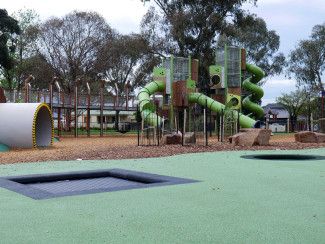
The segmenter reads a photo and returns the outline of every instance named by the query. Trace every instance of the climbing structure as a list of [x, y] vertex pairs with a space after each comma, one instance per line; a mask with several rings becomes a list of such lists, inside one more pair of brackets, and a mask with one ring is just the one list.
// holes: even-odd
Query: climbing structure
[[209, 67], [210, 75], [210, 82], [209, 84], [212, 91], [212, 95], [211, 97], [220, 102], [225, 104], [227, 109], [241, 111], [243, 110], [247, 112], [249, 117], [258, 120], [264, 116], [264, 112], [261, 106], [259, 105], [260, 101], [264, 94], [263, 89], [256, 84], [264, 77], [264, 72], [258, 67], [254, 65], [246, 63], [246, 54], [245, 49], [234, 47], [224, 46], [226, 47], [216, 49], [215, 60], [216, 64]]
[[[139, 109], [143, 119], [147, 123], [156, 126], [161, 124], [162, 120], [161, 116], [168, 120], [169, 126], [176, 129], [179, 128], [175, 116], [178, 112], [196, 103], [207, 108], [216, 113], [222, 113], [226, 110], [229, 110], [235, 120], [238, 120], [241, 127], [248, 128], [259, 127], [259, 121], [254, 120], [260, 118], [260, 111], [256, 110], [258, 106], [255, 102], [260, 99], [261, 95], [255, 84], [263, 75], [257, 72], [261, 69], [254, 66], [246, 65], [245, 58], [245, 53], [242, 49], [233, 47], [225, 47], [224, 49], [216, 51], [216, 64], [210, 67], [210, 80], [206, 81], [210, 87], [214, 91], [211, 97], [198, 92], [196, 85], [198, 81], [198, 60], [171, 56], [163, 60], [161, 67], [156, 67], [153, 74], [154, 80], [139, 91], [138, 97]], [[242, 102], [242, 73], [246, 70], [253, 73], [253, 76], [244, 82], [246, 90], [255, 92], [244, 99], [247, 109], [251, 109], [257, 116], [247, 116], [241, 113]], [[150, 96], [155, 94], [160, 93], [163, 97], [159, 116], [156, 112], [157, 105], [151, 102]]]

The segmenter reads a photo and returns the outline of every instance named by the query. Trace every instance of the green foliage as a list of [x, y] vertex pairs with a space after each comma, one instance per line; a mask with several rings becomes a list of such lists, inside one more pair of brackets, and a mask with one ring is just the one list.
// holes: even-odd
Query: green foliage
[[59, 78], [60, 87], [67, 92], [71, 92], [75, 81], [79, 78], [86, 80], [98, 80], [97, 74], [101, 71], [97, 70], [98, 56], [104, 46], [105, 42], [111, 38], [113, 31], [102, 16], [94, 12], [79, 12], [75, 11], [60, 18], [54, 17], [49, 19], [42, 24], [39, 29], [38, 49], [40, 54], [48, 63]]
[[310, 96], [306, 91], [307, 90], [297, 90], [295, 91], [287, 94], [283, 94], [275, 100], [284, 107], [288, 112], [290, 117], [291, 125], [291, 130], [294, 130], [297, 119], [299, 115], [301, 115], [307, 103], [309, 102]]
[[[12, 55], [15, 51], [15, 35], [21, 34], [20, 33], [20, 29], [18, 25], [18, 21], [11, 17], [10, 17], [5, 9], [0, 9], [0, 68], [1, 68], [5, 70], [9, 70], [13, 68], [14, 66], [14, 60], [12, 56]], [[11, 43], [8, 43], [10, 39]]]
[[310, 91], [311, 90], [324, 91], [323, 77], [325, 70], [325, 23], [314, 26], [310, 38], [306, 40], [302, 40], [294, 50], [290, 53], [288, 63], [288, 71], [289, 75], [294, 77], [297, 81], [298, 85], [306, 85]]
[[[263, 68], [271, 75], [280, 72], [284, 61], [283, 54], [276, 54], [279, 47], [279, 36], [273, 31], [268, 30], [263, 20], [247, 13], [242, 6], [245, 3], [251, 3], [255, 5], [256, 1], [242, 0], [233, 0], [229, 1], [221, 0], [214, 0], [210, 1], [196, 0], [181, 1], [173, 0], [155, 0], [156, 8], [150, 8], [142, 21], [142, 32], [148, 39], [154, 51], [159, 55], [172, 54], [179, 56], [186, 56], [191, 55], [195, 58], [200, 59], [201, 66], [199, 72], [200, 77], [203, 81], [208, 79], [208, 66], [214, 63], [214, 50], [217, 45], [216, 41], [220, 36], [223, 41], [232, 42], [245, 47], [248, 51], [248, 57]], [[246, 38], [253, 39], [248, 41]]]
[[159, 61], [150, 51], [147, 41], [142, 36], [137, 34], [123, 35], [117, 34], [106, 42], [101, 52], [100, 52], [98, 60], [99, 62], [98, 66], [103, 66], [97, 69], [102, 71], [103, 78], [108, 81], [106, 84], [108, 89], [116, 90], [116, 84], [120, 93], [125, 91], [125, 87], [128, 87], [130, 91], [137, 87], [142, 86], [149, 81], [150, 75], [155, 65], [157, 65]]
[[30, 9], [22, 9], [17, 12], [13, 14], [13, 15], [18, 22], [21, 32], [17, 39], [17, 51], [15, 55], [16, 62], [15, 77], [15, 83], [16, 83], [15, 87], [19, 90], [22, 88], [25, 78], [30, 75], [31, 72], [30, 67], [35, 63], [29, 63], [33, 55], [36, 55], [36, 48], [35, 48], [37, 36], [38, 34], [37, 27], [40, 21], [39, 16], [34, 10]]

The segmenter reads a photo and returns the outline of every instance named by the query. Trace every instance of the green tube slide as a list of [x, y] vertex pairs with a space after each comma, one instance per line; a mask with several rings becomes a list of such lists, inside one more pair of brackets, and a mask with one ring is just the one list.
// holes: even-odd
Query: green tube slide
[[[225, 105], [216, 101], [209, 97], [203, 94], [199, 93], [190, 93], [189, 96], [189, 102], [193, 103], [197, 103], [200, 105], [205, 107], [207, 105], [208, 108], [212, 111], [216, 112], [221, 113], [221, 111], [225, 109]], [[239, 116], [239, 122], [242, 128], [250, 128], [259, 127], [259, 122], [256, 121], [249, 117], [237, 112], [238, 111], [232, 110], [231, 110], [234, 114], [235, 118], [238, 118], [238, 114]]]
[[155, 110], [155, 106], [150, 101], [150, 96], [157, 92], [163, 92], [165, 89], [165, 83], [162, 81], [153, 81], [148, 84], [143, 88], [140, 91], [138, 95], [139, 107], [139, 109], [144, 120], [147, 123], [154, 126], [157, 126], [157, 121], [159, 125], [162, 121], [161, 117], [156, 115]]
[[262, 88], [257, 85], [256, 85], [264, 76], [265, 75], [262, 69], [256, 66], [250, 64], [246, 64], [246, 70], [252, 74], [252, 76], [247, 79], [244, 80], [242, 86], [245, 90], [251, 92], [251, 94], [246, 97], [242, 102], [242, 104], [243, 108], [252, 113], [255, 119], [259, 119], [263, 117], [264, 116], [264, 112], [263, 108], [259, 105], [256, 103], [263, 97], [264, 93], [262, 89]]
[[[145, 122], [151, 125], [157, 126], [157, 120], [159, 125], [162, 121], [162, 118], [156, 115], [155, 111], [155, 107], [150, 100], [150, 96], [157, 92], [163, 92], [165, 89], [165, 83], [162, 81], [153, 81], [140, 90], [138, 97], [139, 105], [139, 109]], [[199, 93], [190, 93], [188, 98], [190, 103], [197, 103], [202, 106], [206, 106], [211, 110], [215, 112], [221, 113], [222, 110], [225, 110], [225, 105], [216, 101], [209, 97], [203, 94]], [[238, 112], [234, 110], [231, 111], [235, 114], [234, 115], [237, 119], [239, 114], [239, 120], [241, 127], [245, 128], [249, 128], [258, 127], [259, 123], [253, 119]]]

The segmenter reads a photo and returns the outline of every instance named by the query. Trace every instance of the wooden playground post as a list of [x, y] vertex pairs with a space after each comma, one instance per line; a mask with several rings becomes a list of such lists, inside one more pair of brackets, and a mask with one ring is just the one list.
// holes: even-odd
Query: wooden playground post
[[91, 92], [90, 87], [88, 82], [86, 83], [87, 89], [87, 123], [86, 127], [87, 131], [87, 137], [90, 137], [90, 110], [91, 96]]
[[[61, 90], [60, 94], [62, 103], [62, 107], [63, 111], [62, 114], [64, 114], [65, 110], [65, 95]], [[62, 132], [62, 129], [61, 124], [60, 122], [60, 128], [59, 126], [60, 130], [59, 128], [60, 134], [61, 136]], [[61, 123], [61, 118], [60, 117], [60, 121]]]
[[58, 92], [58, 97], [57, 102], [58, 106], [57, 108], [58, 112], [57, 117], [57, 135], [60, 136], [61, 136], [61, 89], [59, 84], [57, 80], [56, 79], [55, 84], [56, 85]]
[[25, 79], [24, 84], [25, 82], [25, 103], [29, 103], [30, 101], [30, 90], [31, 86], [30, 83], [32, 79], [33, 81], [34, 77], [31, 75], [30, 75]]
[[37, 101], [38, 103], [41, 102], [41, 91], [39, 90], [37, 90]]
[[103, 116], [104, 100], [104, 93], [103, 95], [105, 82], [104, 80], [101, 80], [100, 95], [100, 134], [101, 138], [103, 135]]
[[75, 83], [75, 87], [74, 88], [75, 92], [74, 97], [74, 109], [75, 115], [74, 113], [75, 127], [74, 136], [77, 137], [78, 137], [78, 98], [79, 100], [78, 95], [78, 88], [80, 81], [80, 79], [77, 79]]
[[54, 76], [52, 80], [49, 84], [49, 103], [51, 111], [53, 112], [53, 84], [57, 81], [57, 77]]
[[27, 82], [25, 82], [25, 103], [29, 103], [29, 83]]

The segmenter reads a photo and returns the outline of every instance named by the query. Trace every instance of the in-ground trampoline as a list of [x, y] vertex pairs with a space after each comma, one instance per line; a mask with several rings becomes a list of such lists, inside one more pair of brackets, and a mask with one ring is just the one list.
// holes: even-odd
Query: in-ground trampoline
[[147, 173], [120, 169], [109, 169], [107, 170], [83, 171], [48, 174], [26, 175], [22, 176], [4, 177], [0, 178], [0, 187], [13, 191], [37, 200], [44, 199], [67, 196], [106, 192], [140, 188], [145, 188], [157, 186], [162, 186], [198, 182], [194, 180]]
[[275, 161], [279, 160], [286, 160], [284, 161], [291, 160], [295, 161], [308, 160], [325, 160], [325, 156], [314, 155], [310, 155], [292, 154], [254, 154], [252, 155], [245, 155], [241, 156], [241, 158], [248, 159], [267, 160], [271, 160]]

